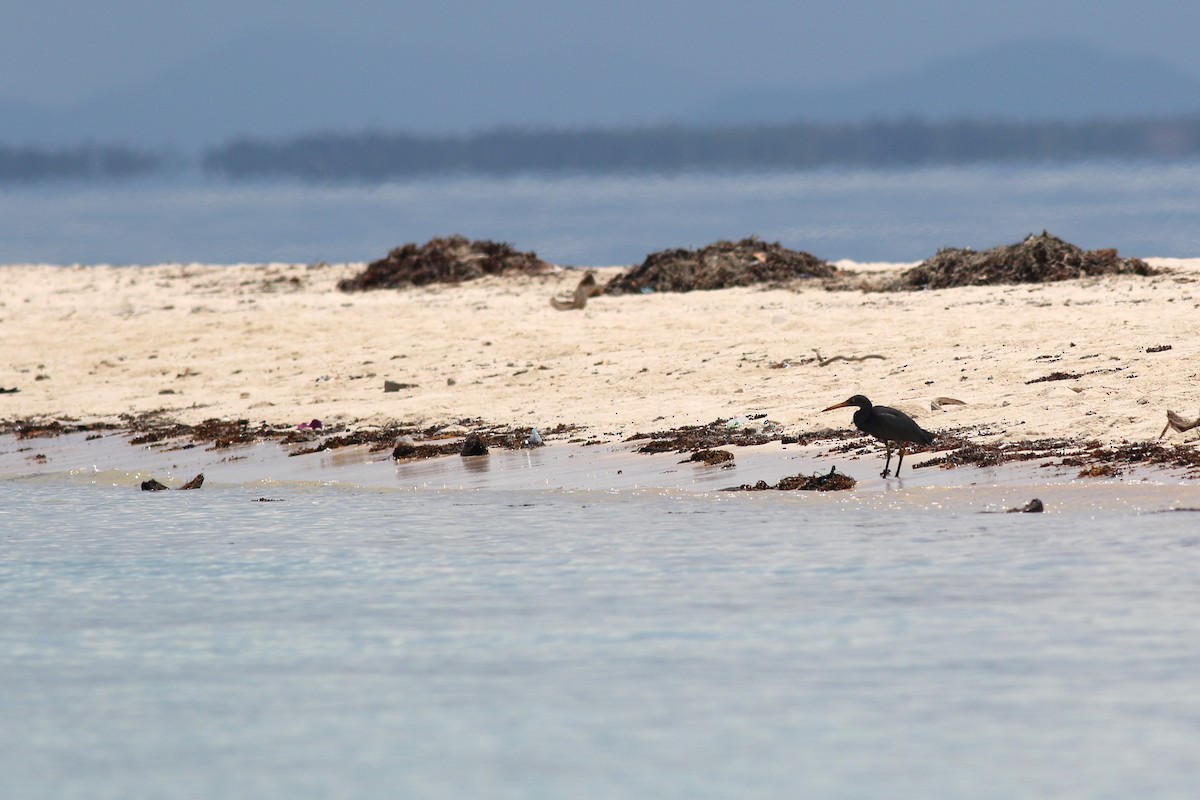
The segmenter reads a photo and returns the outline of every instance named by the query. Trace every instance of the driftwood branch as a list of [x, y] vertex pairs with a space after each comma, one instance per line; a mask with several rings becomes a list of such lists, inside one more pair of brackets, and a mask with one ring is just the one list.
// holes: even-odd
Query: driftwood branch
[[967, 403], [958, 399], [947, 397], [936, 397], [931, 403], [931, 410], [944, 410], [944, 406], [949, 405], [967, 405]]
[[1194, 420], [1189, 422], [1173, 411], [1167, 410], [1167, 424], [1160, 435], [1160, 439], [1164, 437], [1168, 430], [1173, 429], [1178, 432], [1185, 432], [1194, 428], [1200, 427], [1200, 417]]
[[818, 365], [823, 367], [836, 361], [859, 362], [869, 359], [884, 359], [885, 356], [878, 354], [870, 354], [859, 356], [836, 355], [826, 358], [822, 356], [819, 350], [813, 349]]
[[589, 271], [580, 281], [573, 293], [571, 299], [567, 300], [556, 298], [551, 298], [551, 305], [558, 310], [576, 310], [584, 308], [589, 298], [603, 293], [604, 287], [597, 285], [594, 273]]

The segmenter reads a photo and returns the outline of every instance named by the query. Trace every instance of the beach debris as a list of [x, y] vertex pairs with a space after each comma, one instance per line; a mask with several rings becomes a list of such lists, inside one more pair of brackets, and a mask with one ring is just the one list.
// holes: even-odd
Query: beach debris
[[762, 491], [771, 490], [792, 491], [796, 490], [805, 491], [837, 491], [853, 489], [856, 484], [856, 480], [842, 473], [838, 473], [834, 465], [827, 474], [815, 473], [811, 475], [800, 475], [784, 478], [775, 485], [770, 485], [765, 481], [761, 480], [754, 484], [745, 484], [727, 489], [724, 491]]
[[594, 272], [589, 270], [579, 282], [569, 300], [552, 297], [550, 301], [553, 307], [559, 310], [576, 310], [585, 308], [587, 301], [590, 297], [602, 295], [605, 291], [603, 286], [597, 284]]
[[1044, 511], [1044, 505], [1040, 499], [1034, 498], [1022, 507], [1009, 508], [1006, 513], [1040, 513]]
[[409, 434], [396, 438], [391, 457], [396, 460], [424, 459], [453, 454], [461, 451], [461, 444], [456, 442], [447, 442], [440, 444], [417, 444]]
[[885, 356], [878, 354], [868, 354], [860, 356], [836, 355], [826, 358], [822, 356], [820, 351], [814, 348], [813, 351], [815, 355], [818, 366], [823, 367], [829, 364], [837, 361], [858, 362], [864, 361], [870, 359], [877, 359], [884, 360]]
[[201, 473], [196, 476], [178, 489], [183, 490], [199, 489], [203, 485], [204, 479], [204, 475]]
[[1076, 373], [1056, 371], [1044, 376], [1026, 381], [1026, 385], [1043, 382], [1050, 382], [1066, 380], [1073, 380], [1082, 377], [1084, 373]]
[[781, 284], [801, 278], [830, 278], [837, 272], [834, 266], [808, 253], [786, 249], [778, 243], [763, 242], [754, 236], [735, 242], [722, 240], [696, 250], [682, 248], [655, 252], [647, 256], [642, 264], [611, 280], [603, 290], [608, 295], [636, 294], [648, 292], [683, 292], [765, 284]]
[[1111, 478], [1121, 476], [1121, 470], [1111, 463], [1101, 463], [1084, 468], [1078, 473], [1077, 478]]
[[20, 392], [20, 389], [18, 387], [8, 388], [0, 387], [0, 394], [11, 394]]
[[543, 440], [537, 428], [532, 428], [524, 443], [523, 447], [534, 448], [544, 446]]
[[679, 462], [680, 464], [686, 463], [697, 462], [702, 463], [707, 466], [721, 466], [721, 468], [729, 468], [733, 467], [734, 455], [729, 451], [717, 449], [706, 449], [695, 452], [689, 457]]
[[951, 405], [967, 405], [966, 402], [954, 398], [946, 397], [935, 397], [931, 403], [931, 410], [938, 411], [943, 411], [945, 410], [944, 406]]
[[[671, 430], [648, 433], [638, 433], [628, 437], [627, 441], [649, 440], [636, 448], [636, 452], [649, 454], [669, 452], [684, 453], [733, 445], [742, 446], [761, 445], [782, 437], [774, 425], [769, 433], [757, 427], [744, 424], [730, 425], [731, 420], [719, 419], [706, 425], [696, 426], [685, 426]], [[736, 418], [741, 421], [749, 418]]]
[[[167, 490], [170, 488], [153, 478], [152, 478], [141, 483], [141, 491], [158, 491]], [[203, 473], [197, 475], [192, 479], [177, 489], [180, 490], [186, 490], [199, 489], [203, 485], [204, 479]]]
[[554, 266], [542, 260], [533, 252], [519, 252], [507, 243], [498, 243], [486, 240], [470, 240], [460, 235], [433, 238], [423, 245], [409, 243], [391, 250], [385, 258], [370, 263], [362, 273], [338, 282], [338, 289], [345, 292], [427, 285], [438, 283], [456, 283], [476, 279], [486, 275], [517, 274], [541, 274], [554, 270]]
[[1163, 352], [1168, 351], [1172, 349], [1172, 345], [1166, 344], [1168, 345], [1162, 345], [1147, 347], [1145, 352], [1149, 354]]
[[1194, 428], [1200, 427], [1200, 417], [1194, 420], [1189, 422], [1173, 411], [1167, 409], [1167, 423], [1159, 437], [1161, 440], [1170, 429], [1183, 433]]
[[396, 392], [407, 389], [413, 389], [418, 388], [417, 384], [398, 382], [389, 380], [385, 380], [383, 386], [383, 390], [385, 393]]
[[740, 416], [729, 419], [725, 424], [726, 428], [736, 431], [744, 431], [748, 433], [761, 433], [772, 429], [777, 426], [771, 421], [766, 413], [755, 413]]
[[1019, 243], [995, 247], [981, 252], [966, 248], [943, 248], [936, 255], [903, 272], [889, 288], [895, 290], [913, 290], [1001, 284], [1040, 283], [1114, 274], [1134, 274], [1144, 276], [1158, 274], [1156, 270], [1138, 258], [1119, 259], [1116, 249], [1083, 250], [1044, 231], [1036, 235], [1031, 234]]
[[460, 456], [467, 457], [485, 455], [488, 453], [488, 449], [481, 434], [477, 432], [471, 432], [466, 437], [462, 445], [460, 452]]
[[297, 430], [318, 430], [323, 428], [323, 424], [321, 420], [317, 419], [312, 419], [311, 421], [299, 423], [296, 427]]

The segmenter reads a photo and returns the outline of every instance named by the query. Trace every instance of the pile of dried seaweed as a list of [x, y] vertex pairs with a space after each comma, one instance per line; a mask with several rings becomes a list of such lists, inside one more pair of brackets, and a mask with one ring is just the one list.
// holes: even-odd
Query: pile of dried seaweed
[[796, 490], [805, 491], [839, 491], [853, 489], [856, 485], [856, 480], [844, 474], [838, 473], [835, 466], [827, 473], [818, 473], [811, 475], [798, 475], [784, 478], [774, 485], [761, 480], [754, 484], [746, 484], [736, 487], [732, 487], [727, 491], [764, 491], [771, 490], [792, 491]]
[[781, 284], [800, 278], [831, 278], [836, 270], [832, 265], [808, 253], [786, 249], [778, 243], [768, 243], [753, 237], [736, 242], [719, 241], [698, 250], [678, 249], [659, 251], [648, 255], [642, 264], [611, 280], [605, 288], [606, 294], [617, 295], [647, 291], [666, 292], [682, 292], [764, 284]]
[[1024, 241], [979, 252], [966, 248], [948, 248], [940, 250], [936, 255], [901, 274], [891, 289], [900, 290], [936, 289], [960, 286], [1051, 282], [1098, 275], [1121, 274], [1152, 275], [1156, 271], [1138, 258], [1119, 259], [1115, 248], [1087, 251], [1043, 231], [1040, 235], [1030, 235]]
[[497, 275], [510, 273], [539, 274], [553, 269], [552, 265], [542, 260], [533, 252], [518, 252], [508, 244], [482, 240], [470, 240], [458, 235], [432, 239], [424, 245], [409, 243], [393, 249], [385, 258], [370, 263], [362, 273], [339, 282], [337, 287], [343, 291], [355, 291], [468, 281], [487, 275]]

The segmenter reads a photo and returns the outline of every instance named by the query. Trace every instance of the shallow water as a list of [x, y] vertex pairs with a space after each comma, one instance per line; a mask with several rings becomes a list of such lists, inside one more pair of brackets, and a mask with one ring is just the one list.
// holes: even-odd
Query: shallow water
[[144, 493], [125, 485], [11, 478], [0, 483], [0, 705], [10, 723], [0, 731], [0, 794], [25, 798], [360, 798], [1191, 797], [1200, 778], [1200, 696], [1199, 537], [1195, 512], [997, 514], [787, 494], [688, 493], [675, 490], [399, 490], [299, 484], [206, 486], [202, 491]]
[[375, 260], [403, 243], [454, 233], [507, 242], [563, 266], [639, 264], [650, 252], [754, 235], [831, 260], [919, 262], [944, 247], [986, 248], [1012, 243], [1045, 229], [1086, 249], [1117, 247], [1123, 255], [1195, 257], [1200, 251], [1200, 162], [1088, 163], [1071, 164], [1010, 164], [886, 170], [838, 169], [773, 173], [688, 173], [683, 175], [466, 177], [404, 181], [369, 186], [286, 183], [171, 182], [5, 186], [0, 193], [0, 262], [148, 264], [166, 262], [236, 263], [277, 261], [301, 263]]

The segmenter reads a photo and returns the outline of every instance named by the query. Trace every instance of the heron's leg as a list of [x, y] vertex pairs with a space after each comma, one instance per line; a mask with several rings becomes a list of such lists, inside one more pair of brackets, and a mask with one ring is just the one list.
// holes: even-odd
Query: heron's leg
[[905, 450], [903, 445], [900, 445], [898, 448], [899, 457], [897, 469], [895, 474], [898, 479], [900, 471], [904, 455], [905, 455]]
[[881, 477], [886, 478], [890, 475], [890, 466], [891, 448], [890, 441], [885, 440], [886, 457], [885, 462], [885, 468], [881, 473]]

